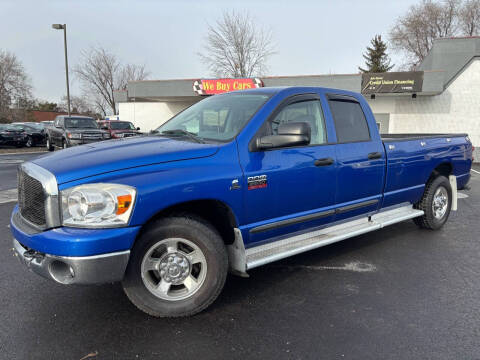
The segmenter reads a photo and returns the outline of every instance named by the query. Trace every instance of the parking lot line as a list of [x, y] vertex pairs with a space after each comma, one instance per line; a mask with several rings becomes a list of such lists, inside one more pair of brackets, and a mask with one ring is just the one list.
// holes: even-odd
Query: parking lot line
[[11, 202], [16, 202], [17, 200], [17, 189], [15, 188], [13, 189], [11, 189], [0, 191], [0, 204]]
[[0, 153], [0, 157], [10, 155], [8, 156], [15, 155], [25, 155], [38, 154], [42, 154], [48, 152], [46, 151], [33, 151], [31, 152], [20, 152], [4, 153]]
[[477, 174], [480, 174], [480, 172], [476, 170], [472, 169], [470, 170]]

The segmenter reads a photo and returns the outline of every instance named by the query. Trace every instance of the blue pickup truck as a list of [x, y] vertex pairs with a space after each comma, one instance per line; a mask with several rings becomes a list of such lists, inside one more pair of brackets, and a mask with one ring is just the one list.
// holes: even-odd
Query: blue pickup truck
[[437, 230], [441, 228], [457, 205], [457, 189], [464, 188], [469, 180], [472, 161], [472, 144], [466, 134], [380, 135], [373, 114], [361, 94], [328, 88], [293, 87], [253, 89], [208, 97], [183, 111], [148, 135], [89, 144], [56, 152], [23, 164], [19, 167], [18, 202], [10, 218], [15, 253], [29, 269], [60, 284], [89, 284], [121, 281], [126, 295], [141, 310], [153, 316], [170, 317], [192, 315], [208, 307], [222, 291], [228, 270], [243, 277], [252, 268], [409, 219], [422, 228]]

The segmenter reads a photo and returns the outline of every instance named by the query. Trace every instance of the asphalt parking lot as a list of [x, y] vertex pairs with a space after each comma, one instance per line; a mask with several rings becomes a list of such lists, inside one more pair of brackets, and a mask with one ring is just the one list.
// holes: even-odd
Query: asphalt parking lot
[[139, 312], [125, 297], [119, 284], [85, 287], [68, 287], [49, 282], [26, 270], [13, 255], [9, 230], [9, 216], [14, 205], [15, 192], [5, 193], [16, 186], [15, 169], [19, 162], [29, 159], [32, 155], [9, 155], [0, 157], [0, 359], [13, 359], [264, 359], [480, 359], [480, 221], [480, 173], [472, 173], [471, 190], [462, 192], [458, 211], [453, 214], [442, 231], [434, 232], [419, 229], [409, 221], [250, 271], [250, 278], [229, 277], [225, 289], [213, 306], [195, 317], [180, 319], [156, 319]]

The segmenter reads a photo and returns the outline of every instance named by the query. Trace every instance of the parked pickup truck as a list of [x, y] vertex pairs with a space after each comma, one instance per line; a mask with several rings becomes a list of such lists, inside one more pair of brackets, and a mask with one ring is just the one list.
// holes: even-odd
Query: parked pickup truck
[[49, 151], [53, 151], [57, 147], [65, 149], [72, 146], [92, 143], [111, 138], [109, 132], [99, 129], [94, 118], [83, 116], [74, 116], [60, 115], [55, 118], [53, 126], [46, 127], [46, 146]]
[[139, 126], [136, 129], [132, 122], [127, 121], [111, 120], [102, 120], [98, 122], [99, 126], [102, 130], [108, 131], [112, 139], [113, 138], [122, 138], [126, 137], [137, 136], [141, 134]]
[[18, 203], [11, 216], [14, 250], [23, 263], [34, 272], [62, 284], [87, 284], [121, 281], [126, 295], [138, 308], [153, 316], [168, 317], [192, 315], [208, 307], [222, 291], [228, 270], [245, 277], [252, 268], [409, 219], [423, 228], [436, 230], [441, 228], [457, 205], [457, 189], [465, 187], [469, 180], [472, 161], [472, 144], [466, 134], [422, 135], [388, 135], [381, 139], [373, 115], [365, 99], [358, 93], [322, 88], [293, 87], [253, 89], [208, 97], [175, 116], [148, 136], [120, 139], [81, 146], [48, 155], [23, 164], [19, 168]]

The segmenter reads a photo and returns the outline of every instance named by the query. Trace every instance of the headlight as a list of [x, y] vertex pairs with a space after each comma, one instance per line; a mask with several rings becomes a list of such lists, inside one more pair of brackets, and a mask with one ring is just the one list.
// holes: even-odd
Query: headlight
[[132, 187], [126, 185], [102, 183], [77, 186], [61, 191], [62, 205], [63, 225], [74, 227], [93, 227], [98, 228], [127, 226], [133, 207], [136, 194], [136, 190]]
[[110, 134], [108, 133], [104, 133], [103, 135], [103, 139], [110, 139]]
[[67, 133], [67, 137], [70, 139], [80, 139], [82, 138], [82, 134], [80, 133]]

